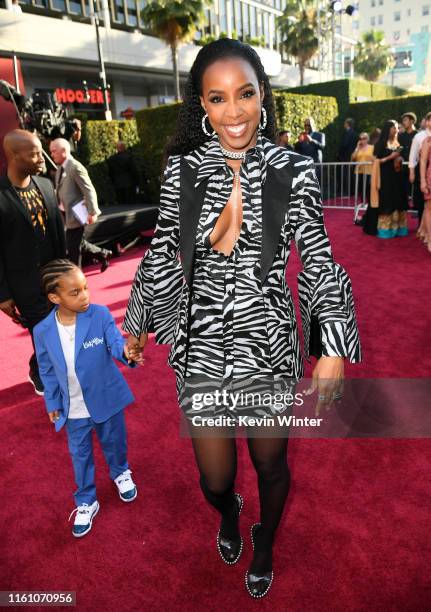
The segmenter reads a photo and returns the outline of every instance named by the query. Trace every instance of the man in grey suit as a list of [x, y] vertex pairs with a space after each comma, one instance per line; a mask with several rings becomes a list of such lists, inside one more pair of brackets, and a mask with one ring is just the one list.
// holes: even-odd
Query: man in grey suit
[[[56, 191], [60, 209], [64, 214], [64, 218], [66, 230], [66, 243], [69, 259], [79, 266], [81, 265], [81, 257], [83, 250], [102, 263], [101, 271], [103, 272], [108, 266], [112, 252], [101, 248], [83, 239], [85, 224], [93, 224], [101, 213], [97, 201], [97, 195], [86, 169], [80, 162], [71, 156], [70, 144], [67, 140], [60, 138], [53, 140], [50, 144], [50, 151], [52, 158], [58, 167], [55, 178]], [[82, 201], [88, 213], [86, 223], [82, 224], [73, 211], [73, 207]]]

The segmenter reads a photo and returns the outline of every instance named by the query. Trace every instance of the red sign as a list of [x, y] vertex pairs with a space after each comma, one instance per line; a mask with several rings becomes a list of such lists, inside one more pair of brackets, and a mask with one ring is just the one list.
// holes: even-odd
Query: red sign
[[[89, 89], [88, 91], [62, 88], [57, 88], [55, 91], [56, 98], [59, 103], [68, 104], [68, 103], [91, 104], [104, 104], [103, 92], [101, 90]], [[110, 103], [110, 94], [108, 91], [108, 100]]]

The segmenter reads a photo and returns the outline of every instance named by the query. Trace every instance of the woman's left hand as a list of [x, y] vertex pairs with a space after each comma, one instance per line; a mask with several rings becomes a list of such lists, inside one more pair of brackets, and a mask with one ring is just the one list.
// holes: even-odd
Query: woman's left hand
[[306, 394], [312, 394], [317, 388], [318, 394], [318, 400], [316, 404], [316, 417], [320, 414], [322, 407], [326, 407], [327, 411], [332, 405], [334, 400], [339, 400], [342, 396], [344, 384], [344, 357], [322, 356], [318, 360], [314, 368], [312, 375], [312, 385]]

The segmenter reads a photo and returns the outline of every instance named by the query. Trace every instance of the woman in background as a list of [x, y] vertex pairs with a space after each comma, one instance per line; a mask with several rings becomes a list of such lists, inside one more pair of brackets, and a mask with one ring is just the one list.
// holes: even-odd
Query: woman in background
[[424, 210], [421, 222], [418, 231], [418, 236], [424, 243], [431, 253], [431, 137], [428, 137], [424, 142], [421, 149], [420, 158], [420, 184], [421, 190], [424, 195]]
[[375, 236], [377, 232], [377, 218], [376, 209], [371, 209], [369, 205], [370, 201], [370, 187], [372, 167], [372, 163], [374, 159], [374, 146], [369, 143], [369, 136], [367, 132], [362, 132], [359, 137], [358, 143], [352, 155], [352, 162], [359, 162], [354, 171], [358, 178], [358, 189], [359, 197], [364, 197], [363, 201], [366, 201], [368, 205], [364, 215], [359, 223], [363, 226], [364, 232]]
[[401, 149], [398, 139], [398, 123], [394, 120], [388, 120], [384, 125], [379, 139], [375, 146], [374, 153], [380, 164], [380, 179], [377, 236], [384, 239], [408, 235], [407, 220], [407, 212], [408, 205], [402, 182], [402, 159], [400, 155]]

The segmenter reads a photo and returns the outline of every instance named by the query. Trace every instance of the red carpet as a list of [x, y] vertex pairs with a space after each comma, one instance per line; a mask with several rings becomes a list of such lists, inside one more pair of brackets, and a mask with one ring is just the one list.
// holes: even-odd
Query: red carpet
[[[139, 490], [136, 503], [122, 504], [110, 480], [99, 448], [96, 453], [98, 493], [101, 509], [90, 534], [79, 541], [72, 537], [67, 519], [73, 507], [73, 476], [64, 433], [55, 434], [48, 421], [42, 399], [37, 399], [27, 381], [27, 364], [30, 348], [29, 336], [2, 316], [0, 320], [3, 354], [0, 387], [0, 467], [3, 501], [0, 510], [2, 531], [0, 590], [72, 590], [77, 592], [77, 608], [82, 611], [157, 610], [274, 610], [298, 612], [379, 610], [416, 611], [429, 609], [430, 591], [429, 505], [431, 449], [429, 440], [289, 440], [289, 456], [294, 482], [280, 530], [274, 559], [275, 581], [268, 598], [254, 603], [244, 589], [244, 574], [252, 554], [248, 534], [250, 525], [258, 519], [256, 485], [243, 440], [239, 440], [239, 474], [236, 488], [246, 497], [241, 523], [246, 542], [244, 554], [238, 566], [224, 566], [214, 547], [219, 518], [201, 497], [190, 441], [179, 437], [179, 412], [176, 404], [173, 372], [165, 365], [168, 347], [156, 347], [151, 339], [144, 368], [125, 372], [138, 402], [127, 410], [130, 461]], [[431, 258], [412, 236], [383, 242], [365, 235], [351, 223], [351, 212], [329, 211], [326, 216], [335, 257], [349, 271], [354, 288], [365, 363], [347, 367], [348, 377], [426, 377], [431, 373], [430, 330]], [[94, 268], [87, 269], [93, 302], [109, 305], [119, 324], [123, 315], [131, 283], [141, 252], [135, 251], [115, 261], [103, 276]], [[289, 273], [291, 287], [299, 267], [295, 254]]]

